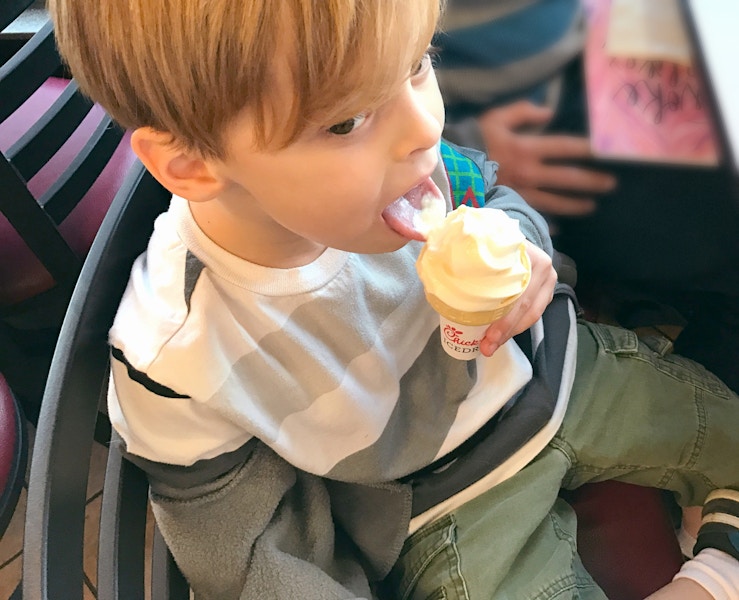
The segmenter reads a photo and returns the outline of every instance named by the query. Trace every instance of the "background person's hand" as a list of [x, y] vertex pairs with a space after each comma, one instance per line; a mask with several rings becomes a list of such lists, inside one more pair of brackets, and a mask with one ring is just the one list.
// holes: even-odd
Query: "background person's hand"
[[557, 280], [557, 275], [552, 265], [552, 261], [548, 254], [539, 248], [527, 241], [526, 246], [528, 255], [531, 262], [531, 279], [526, 289], [506, 316], [492, 323], [485, 333], [485, 337], [480, 344], [480, 351], [485, 356], [490, 356], [504, 343], [513, 336], [530, 328], [540, 317], [552, 299], [555, 285]]
[[528, 101], [518, 101], [511, 104], [491, 109], [481, 115], [478, 120], [489, 157], [499, 163], [498, 183], [513, 188], [535, 209], [547, 215], [580, 216], [592, 212], [596, 206], [594, 196], [612, 190], [616, 184], [615, 178], [609, 174], [573, 165], [555, 164], [551, 162], [586, 159], [592, 157], [588, 138], [563, 135], [550, 135], [538, 133], [551, 119], [553, 114], [550, 108], [538, 106]]

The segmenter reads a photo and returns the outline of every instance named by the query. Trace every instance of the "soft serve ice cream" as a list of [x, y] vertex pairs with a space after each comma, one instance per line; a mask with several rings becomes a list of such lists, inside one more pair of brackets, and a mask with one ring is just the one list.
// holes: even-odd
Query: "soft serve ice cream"
[[444, 216], [439, 214], [435, 207], [419, 217], [421, 226], [427, 230], [427, 241], [418, 258], [416, 266], [429, 302], [441, 316], [442, 347], [452, 356], [465, 359], [474, 358], [479, 350], [479, 344], [489, 324], [507, 314], [528, 285], [531, 267], [525, 246], [525, 238], [519, 229], [518, 222], [501, 210], [489, 208], [472, 208], [464, 205]]

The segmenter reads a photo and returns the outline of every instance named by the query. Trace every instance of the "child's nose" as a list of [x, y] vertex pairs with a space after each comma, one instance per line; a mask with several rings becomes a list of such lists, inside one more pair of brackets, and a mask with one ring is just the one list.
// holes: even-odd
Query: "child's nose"
[[427, 150], [437, 145], [442, 132], [443, 111], [440, 97], [436, 98], [434, 94], [427, 91], [420, 91], [407, 84], [398, 98], [398, 109], [396, 113], [396, 137], [397, 141], [395, 146], [396, 158], [402, 160], [415, 152]]

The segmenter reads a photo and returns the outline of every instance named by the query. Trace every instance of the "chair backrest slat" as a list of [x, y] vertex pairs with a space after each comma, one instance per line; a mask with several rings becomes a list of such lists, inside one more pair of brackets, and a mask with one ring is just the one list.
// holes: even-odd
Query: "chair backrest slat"
[[4, 29], [11, 23], [28, 7], [33, 3], [33, 0], [3, 0], [0, 4], [0, 30]]
[[145, 594], [145, 554], [146, 522], [148, 495], [148, 482], [145, 474], [131, 463], [123, 459], [116, 446], [112, 444], [109, 450], [101, 512], [98, 563], [98, 584], [97, 588], [99, 600], [117, 600], [143, 598]]
[[4, 156], [0, 154], [0, 182], [3, 182], [3, 189], [0, 195], [0, 210], [16, 230], [26, 241], [29, 247], [39, 258], [56, 282], [75, 281], [82, 262], [66, 242], [47, 213], [40, 209], [35, 200]]
[[189, 585], [180, 571], [167, 547], [159, 529], [155, 523], [152, 548], [152, 567], [151, 600], [189, 600]]
[[89, 112], [93, 105], [92, 101], [81, 94], [75, 81], [71, 81], [53, 104], [5, 153], [8, 159], [26, 181], [30, 180], [61, 147], [68, 139]]
[[115, 125], [108, 115], [104, 115], [96, 128], [72, 162], [45, 193], [38, 200], [39, 204], [43, 207], [55, 223], [60, 224], [64, 219], [79, 202], [95, 181], [107, 164], [124, 135], [124, 131]]
[[[34, 35], [9, 38], [0, 61], [0, 245], [0, 323], [13, 332], [0, 355], [0, 367], [31, 421], [36, 422], [55, 342], [81, 266], [102, 221], [134, 158], [132, 150], [122, 141], [126, 134], [112, 122], [103, 109], [83, 96], [64, 68], [56, 44], [52, 23], [39, 6], [43, 24]], [[0, 0], [0, 20], [9, 20], [33, 3], [29, 0]], [[24, 364], [23, 373], [17, 366]]]
[[0, 68], [0, 121], [4, 120], [23, 104], [30, 95], [50, 76], [61, 67], [62, 62], [57, 51], [51, 21], [47, 21], [35, 35], [14, 55], [4, 64]]

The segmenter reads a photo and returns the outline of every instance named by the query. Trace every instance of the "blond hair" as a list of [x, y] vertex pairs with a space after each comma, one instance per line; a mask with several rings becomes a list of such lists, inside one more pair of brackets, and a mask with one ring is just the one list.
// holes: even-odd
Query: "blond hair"
[[49, 0], [59, 49], [83, 91], [102, 106], [125, 128], [150, 127], [170, 134], [178, 144], [209, 157], [224, 157], [223, 133], [229, 124], [244, 110], [255, 111], [258, 140], [261, 145], [290, 143], [311, 123], [332, 124], [330, 119], [345, 119], [383, 102], [408, 73], [412, 63], [421, 56], [429, 43], [439, 15], [440, 0], [93, 0]]

